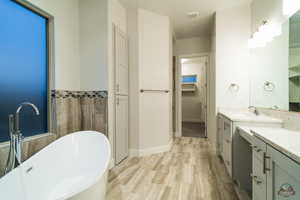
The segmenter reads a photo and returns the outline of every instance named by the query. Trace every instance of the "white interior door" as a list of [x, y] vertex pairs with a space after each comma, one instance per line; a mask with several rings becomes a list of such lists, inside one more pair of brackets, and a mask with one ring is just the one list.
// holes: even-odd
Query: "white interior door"
[[115, 155], [116, 163], [118, 164], [126, 158], [129, 154], [129, 144], [128, 127], [129, 123], [128, 118], [128, 78], [129, 74], [128, 57], [128, 40], [126, 35], [120, 31], [118, 27], [114, 26], [114, 45], [115, 43], [114, 49], [115, 55], [114, 53], [115, 59]]

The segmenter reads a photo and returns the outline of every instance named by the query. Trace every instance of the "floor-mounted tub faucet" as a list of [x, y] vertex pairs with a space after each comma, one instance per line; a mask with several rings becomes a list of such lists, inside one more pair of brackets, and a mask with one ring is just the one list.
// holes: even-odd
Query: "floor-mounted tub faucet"
[[25, 102], [21, 104], [20, 105], [17, 109], [15, 116], [15, 134], [17, 137], [16, 155], [18, 161], [20, 165], [22, 161], [22, 150], [23, 136], [20, 129], [19, 125], [20, 119], [19, 120], [19, 115], [21, 111], [24, 106], [28, 106], [32, 107], [36, 114], [36, 115], [40, 115], [39, 109], [33, 104], [31, 103]]
[[22, 109], [24, 106], [28, 106], [32, 107], [35, 112], [36, 115], [40, 115], [39, 109], [33, 104], [28, 102], [23, 102], [25, 103], [20, 104], [16, 111], [15, 116], [11, 115], [9, 115], [9, 122], [10, 142], [10, 147], [9, 154], [5, 170], [5, 174], [7, 173], [22, 163], [22, 153], [23, 137], [22, 133], [20, 129], [20, 113]]

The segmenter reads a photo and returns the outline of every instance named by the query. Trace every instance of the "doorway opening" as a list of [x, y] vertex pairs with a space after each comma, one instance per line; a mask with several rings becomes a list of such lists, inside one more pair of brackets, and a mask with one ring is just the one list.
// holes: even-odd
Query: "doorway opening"
[[181, 137], [190, 137], [207, 138], [207, 111], [208, 103], [207, 99], [208, 95], [208, 66], [209, 54], [205, 55], [201, 55], [179, 56], [177, 60], [176, 83], [176, 104], [177, 126], [176, 136]]

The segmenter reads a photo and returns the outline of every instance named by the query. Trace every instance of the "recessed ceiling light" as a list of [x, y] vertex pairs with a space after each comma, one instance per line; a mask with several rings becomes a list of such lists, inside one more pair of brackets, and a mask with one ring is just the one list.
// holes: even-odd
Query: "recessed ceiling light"
[[199, 17], [200, 13], [201, 12], [190, 12], [186, 15], [190, 18], [195, 18]]

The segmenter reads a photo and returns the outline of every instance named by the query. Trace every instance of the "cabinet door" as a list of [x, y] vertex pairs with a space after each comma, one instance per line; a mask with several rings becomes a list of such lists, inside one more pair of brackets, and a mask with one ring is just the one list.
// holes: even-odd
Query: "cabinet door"
[[115, 37], [114, 41], [115, 45], [114, 50], [115, 48], [115, 93], [118, 95], [128, 95], [128, 80], [129, 72], [128, 51], [128, 43], [127, 36], [123, 33], [115, 26], [114, 30]]
[[252, 177], [252, 188], [253, 200], [266, 200], [267, 194], [267, 188], [266, 175], [264, 172], [264, 166], [263, 161], [257, 158], [257, 156], [253, 155], [253, 159], [252, 170], [253, 168]]
[[219, 115], [218, 118], [218, 139], [217, 137], [218, 145], [217, 143], [218, 147], [218, 151], [219, 155], [222, 155], [223, 149], [223, 138], [224, 122], [222, 116]]
[[116, 163], [118, 164], [128, 156], [128, 97], [126, 96], [117, 96], [116, 99], [116, 139], [115, 137], [116, 145], [115, 144], [116, 151]]
[[267, 153], [269, 157], [269, 161], [267, 167], [270, 170], [267, 170], [267, 200], [300, 200], [300, 165], [296, 162], [268, 145], [267, 149]]
[[231, 177], [232, 175], [232, 122], [226, 119], [224, 119], [223, 132], [223, 158], [228, 172]]
[[230, 140], [226, 139], [225, 138], [225, 142], [223, 144], [223, 158], [227, 171], [230, 176], [232, 176], [232, 169], [231, 154], [230, 156], [231, 150], [231, 144]]

